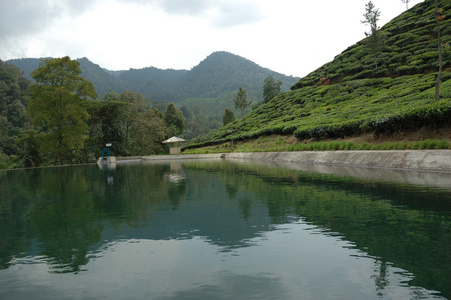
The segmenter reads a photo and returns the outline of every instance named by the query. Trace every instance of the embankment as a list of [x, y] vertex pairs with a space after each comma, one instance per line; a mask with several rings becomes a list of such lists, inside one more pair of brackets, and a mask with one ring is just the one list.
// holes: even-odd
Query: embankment
[[118, 162], [131, 159], [140, 160], [167, 160], [190, 159], [212, 159], [216, 158], [235, 159], [244, 159], [287, 162], [315, 165], [344, 166], [392, 169], [401, 169], [422, 170], [446, 172], [451, 172], [451, 150], [386, 150], [384, 151], [312, 151], [290, 152], [249, 152], [214, 154], [167, 155], [161, 156], [146, 156], [129, 158], [123, 158], [117, 157]]
[[406, 169], [451, 172], [451, 150], [389, 150], [385, 151], [313, 151], [291, 152], [265, 152], [243, 153], [228, 153], [223, 155], [224, 158], [233, 159], [246, 159], [267, 160], [291, 162], [306, 164], [363, 167], [395, 169]]

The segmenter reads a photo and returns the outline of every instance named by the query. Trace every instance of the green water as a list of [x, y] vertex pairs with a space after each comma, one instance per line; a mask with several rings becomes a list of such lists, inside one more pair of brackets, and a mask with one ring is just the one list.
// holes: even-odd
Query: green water
[[206, 160], [152, 163], [129, 163], [103, 169], [96, 166], [84, 166], [0, 172], [0, 299], [422, 299], [436, 299], [451, 298], [451, 189], [447, 188], [449, 174], [421, 174], [410, 172], [398, 172], [389, 181], [384, 174], [377, 179], [377, 169], [360, 169], [361, 179], [347, 175], [348, 169], [335, 169], [326, 174], [266, 164], [238, 161]]

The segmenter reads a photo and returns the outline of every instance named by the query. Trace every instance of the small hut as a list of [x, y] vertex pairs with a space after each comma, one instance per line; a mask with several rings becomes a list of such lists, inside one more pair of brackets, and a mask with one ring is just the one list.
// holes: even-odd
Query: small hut
[[180, 154], [181, 152], [181, 148], [180, 143], [185, 141], [184, 139], [173, 136], [174, 137], [169, 138], [161, 143], [170, 144], [170, 153], [171, 155], [176, 154]]

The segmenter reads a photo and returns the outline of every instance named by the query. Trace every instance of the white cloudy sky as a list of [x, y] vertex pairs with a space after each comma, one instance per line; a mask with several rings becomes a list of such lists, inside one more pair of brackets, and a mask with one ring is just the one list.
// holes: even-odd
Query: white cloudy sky
[[[330, 60], [349, 46], [362, 39], [367, 28], [361, 22], [367, 0], [195, 0], [0, 0], [0, 60], [28, 57], [59, 57], [68, 55], [72, 58], [86, 57], [105, 68], [115, 70], [153, 66], [158, 68], [191, 69], [214, 51], [227, 51], [246, 58], [262, 66], [287, 75], [304, 76]], [[372, 0], [381, 13], [380, 25], [384, 24], [404, 11], [407, 6], [400, 0]], [[410, 7], [424, 0], [411, 0]]]

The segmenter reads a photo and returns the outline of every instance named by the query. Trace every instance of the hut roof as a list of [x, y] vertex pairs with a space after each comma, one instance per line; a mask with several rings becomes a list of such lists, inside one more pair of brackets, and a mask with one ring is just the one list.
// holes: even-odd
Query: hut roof
[[162, 142], [163, 143], [176, 143], [185, 141], [184, 139], [173, 136], [173, 137], [170, 138]]

